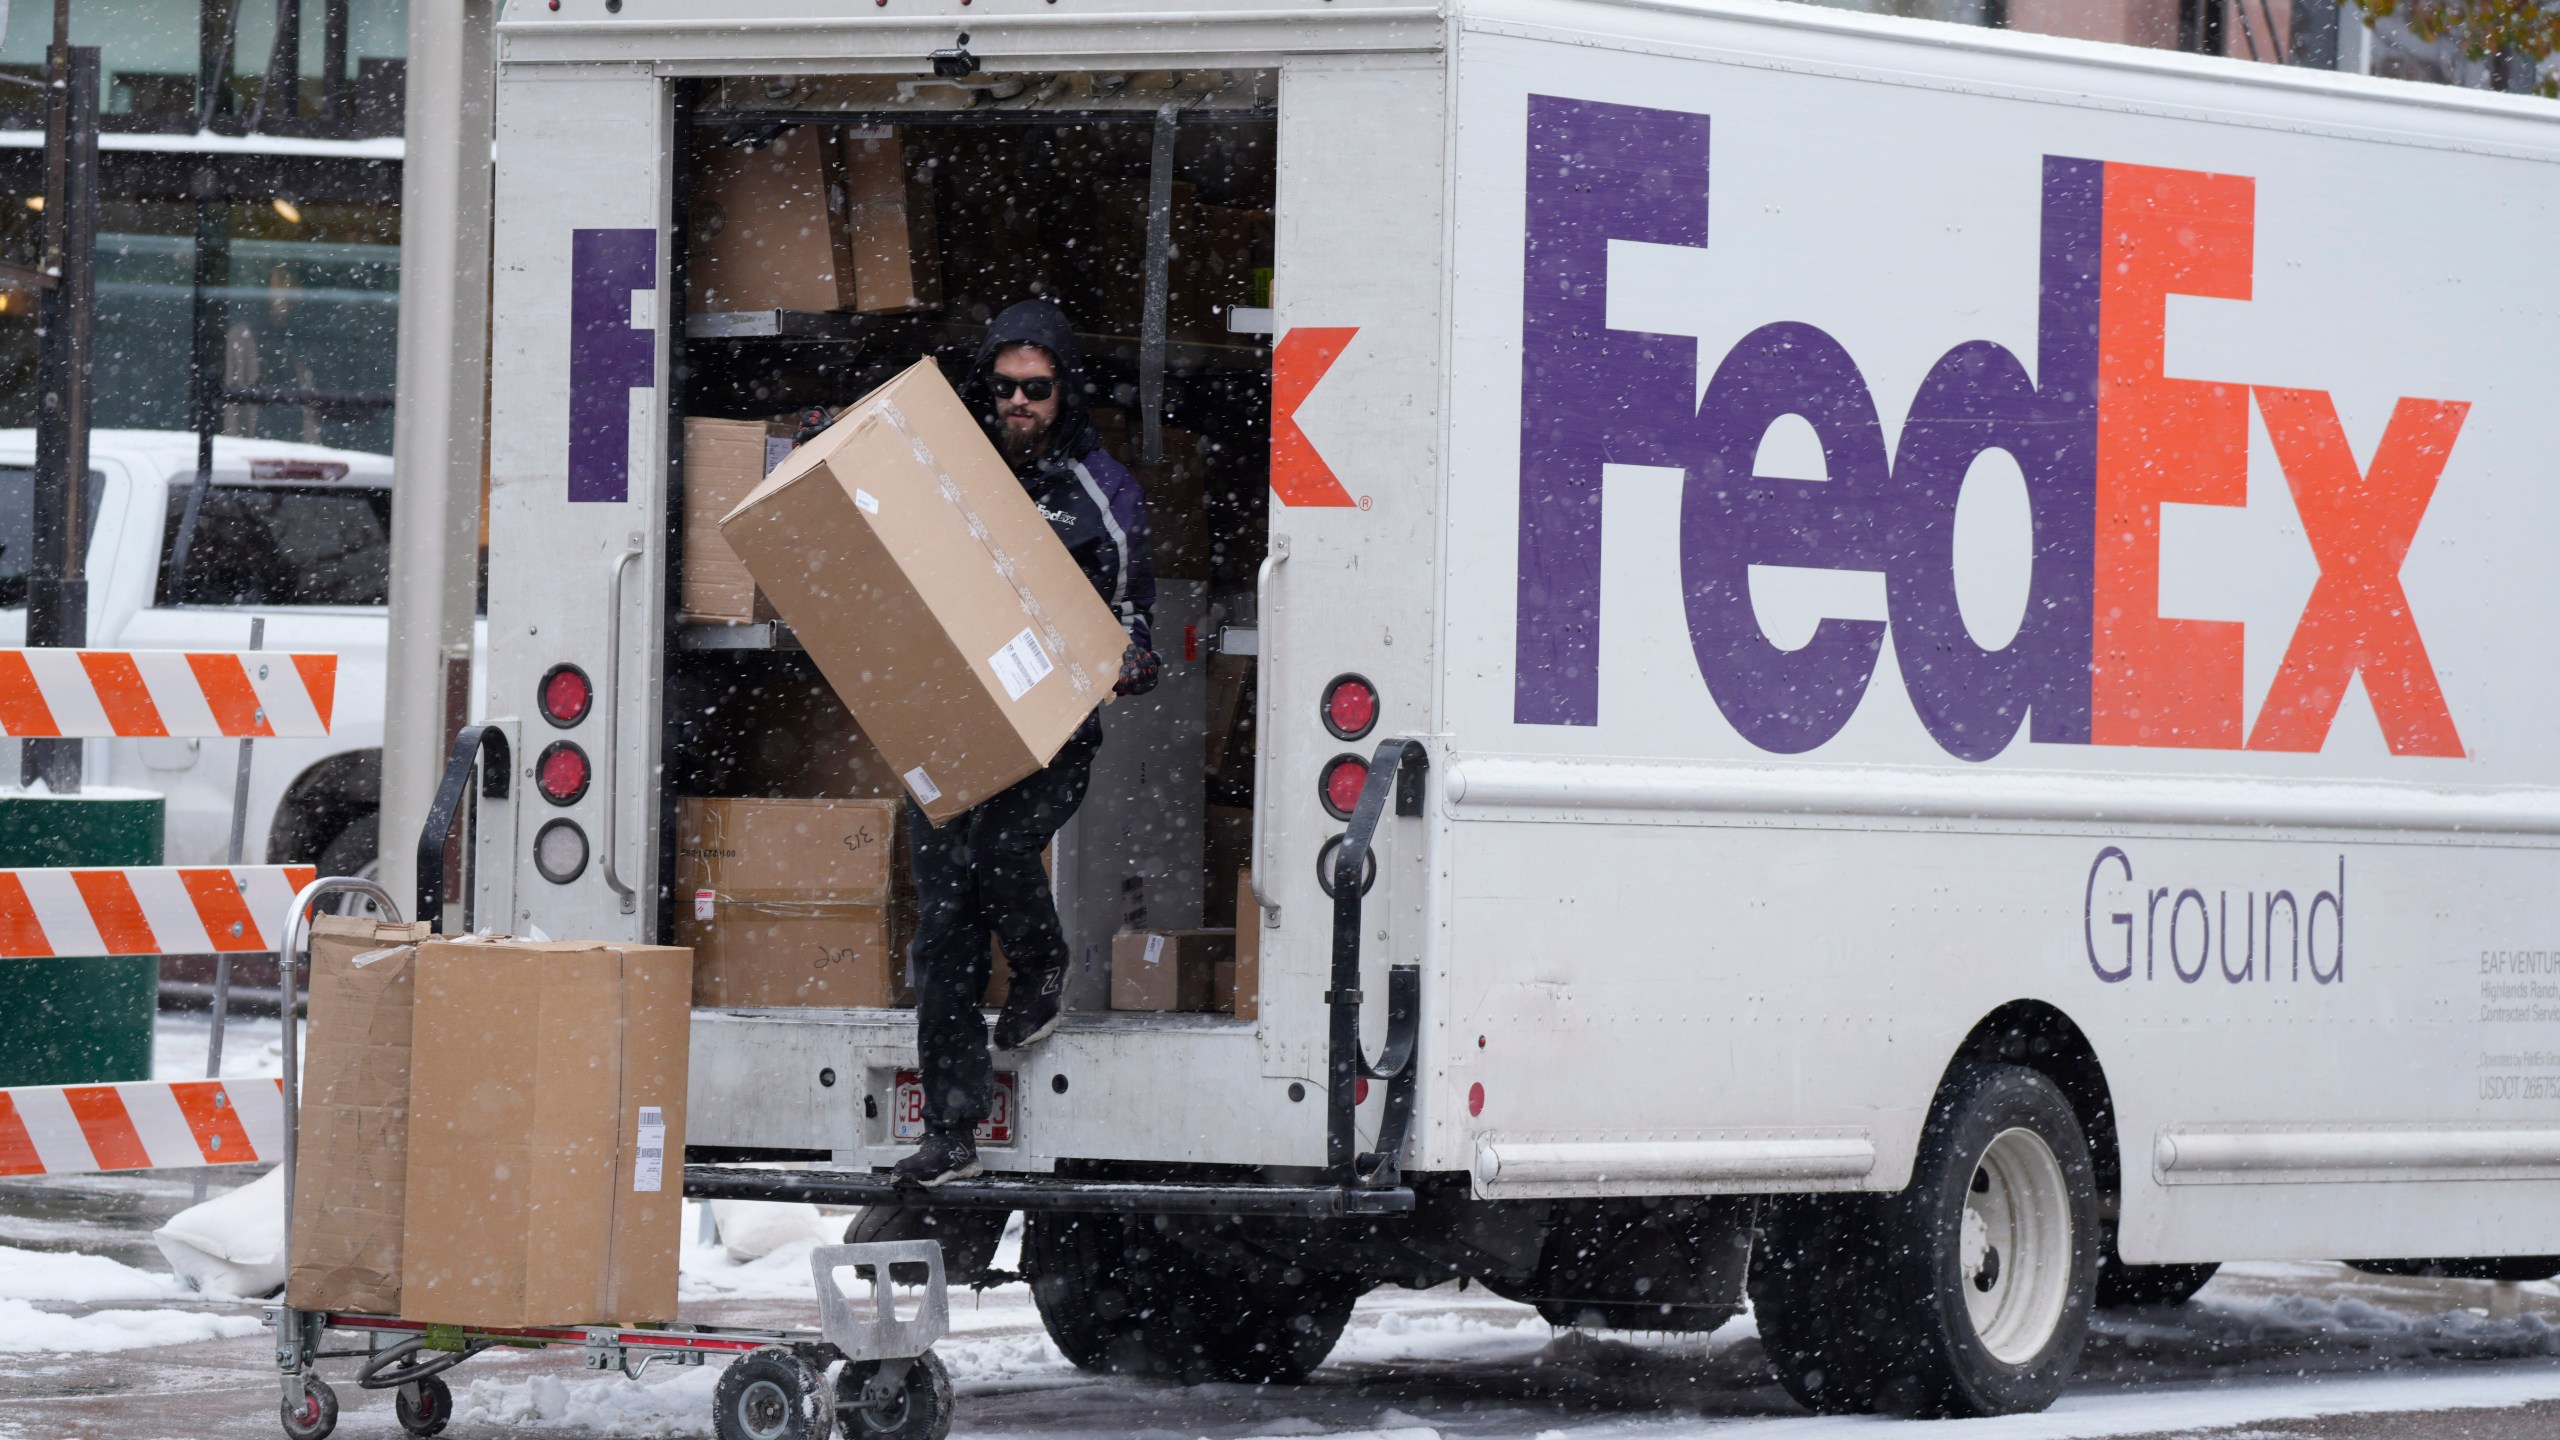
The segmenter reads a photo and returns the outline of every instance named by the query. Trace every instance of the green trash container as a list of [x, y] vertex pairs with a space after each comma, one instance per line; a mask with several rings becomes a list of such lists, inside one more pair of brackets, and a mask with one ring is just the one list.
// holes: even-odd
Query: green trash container
[[[146, 1080], [151, 1078], [159, 964], [157, 957], [0, 959], [0, 1087]], [[0, 868], [158, 865], [163, 857], [164, 799], [123, 789], [70, 796], [0, 794]]]

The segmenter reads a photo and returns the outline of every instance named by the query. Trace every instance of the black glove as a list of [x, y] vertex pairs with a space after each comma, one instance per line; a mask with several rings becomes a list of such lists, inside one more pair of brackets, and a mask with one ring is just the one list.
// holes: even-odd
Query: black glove
[[1124, 652], [1119, 678], [1115, 686], [1115, 693], [1124, 696], [1142, 695], [1151, 692], [1160, 679], [1161, 663], [1158, 654], [1132, 640]]
[[794, 438], [794, 446], [804, 445], [824, 431], [831, 422], [830, 412], [823, 406], [813, 406], [804, 415]]

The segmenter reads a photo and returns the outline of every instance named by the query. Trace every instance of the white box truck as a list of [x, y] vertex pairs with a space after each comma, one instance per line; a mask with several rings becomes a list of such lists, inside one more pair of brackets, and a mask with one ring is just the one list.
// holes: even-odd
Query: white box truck
[[[2223, 1259], [2328, 1258], [2516, 1277], [2559, 1271], [2560, 1012], [2560, 760], [2546, 709], [2560, 657], [2553, 294], [2538, 281], [2560, 208], [2560, 114], [2539, 101], [1735, 0], [1287, 0], [1171, 10], [1139, 0], [565, 0], [510, 5], [499, 34], [488, 704], [532, 785], [481, 802], [477, 913], [557, 935], [663, 938], [678, 796], [793, 792], [845, 722], [781, 626], [681, 624], [683, 416], [763, 417], [847, 399], [925, 353], [965, 357], [993, 309], [1041, 293], [1072, 314], [1141, 465], [1186, 436], [1205, 459], [1200, 493], [1149, 487], [1159, 533], [1195, 522], [1205, 543], [1158, 623], [1179, 701], [1108, 709], [1108, 772], [1055, 857], [1079, 958], [1120, 928], [1198, 925], [1250, 866], [1259, 1014], [1115, 1014], [1088, 958], [1057, 1036], [1015, 1056], [988, 1177], [905, 1198], [970, 1270], [989, 1215], [1022, 1208], [1040, 1310], [1072, 1359], [1244, 1379], [1303, 1375], [1366, 1286], [1470, 1277], [1566, 1323], [1705, 1329], [1751, 1300], [1780, 1377], [1814, 1408], [1973, 1415], [2041, 1407], [2071, 1373], [2094, 1303], [2184, 1298]], [[695, 1167], [694, 1191], [893, 1199], [876, 1171], [905, 1150], [906, 1011], [698, 1011], [690, 1130], [699, 1160], [817, 1160], [805, 1169]], [[808, 134], [893, 143], [933, 213], [939, 296], [875, 314], [694, 307], [687, 258], [742, 218], [691, 204], [703, 165]], [[1210, 667], [1251, 674], [1243, 724], [1219, 720]]]

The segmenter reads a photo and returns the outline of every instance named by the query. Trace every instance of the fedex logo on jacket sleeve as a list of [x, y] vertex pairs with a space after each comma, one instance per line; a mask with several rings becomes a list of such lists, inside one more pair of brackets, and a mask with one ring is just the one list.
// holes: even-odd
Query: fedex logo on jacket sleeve
[[[2464, 747], [2400, 580], [2401, 565], [2460, 435], [2468, 406], [2459, 400], [2402, 398], [2369, 455], [2359, 460], [2325, 391], [2166, 375], [2163, 371], [2169, 297], [2251, 298], [2255, 191], [2251, 178], [2051, 155], [2018, 183], [2041, 187], [2038, 323], [2032, 355], [1979, 339], [1948, 349], [1918, 385], [1889, 452], [1875, 394], [1844, 345], [1811, 323], [1763, 324], [1726, 352], [1698, 396], [1699, 358], [1687, 340], [1606, 326], [1608, 243], [1708, 246], [1709, 116], [1531, 95], [1528, 129], [1514, 719], [1524, 725], [1598, 724], [1601, 467], [1615, 462], [1680, 469], [1682, 597], [1694, 658], [1718, 709], [1748, 742], [1771, 753], [1811, 752], [1837, 733], [1861, 701], [1889, 636], [1914, 712], [1947, 753], [1975, 761], [2001, 753], [2020, 734], [2051, 744], [2319, 751], [2356, 676], [2394, 755], [2462, 756]], [[2161, 505], [2245, 505], [2251, 408], [2260, 416], [2320, 573], [2247, 726], [2240, 623], [2160, 615]], [[1957, 497], [1976, 458], [1994, 449], [2014, 458], [2027, 488], [2034, 546], [2025, 617], [2012, 639], [1987, 649], [1968, 632], [1957, 602], [1953, 537]], [[1888, 620], [1825, 619], [1801, 648], [1781, 649], [1763, 634], [1747, 585], [1754, 564], [1874, 571], [1884, 575]], [[1761, 439], [1784, 417], [1800, 416], [1818, 436], [1826, 478], [1807, 481], [1754, 474]]]

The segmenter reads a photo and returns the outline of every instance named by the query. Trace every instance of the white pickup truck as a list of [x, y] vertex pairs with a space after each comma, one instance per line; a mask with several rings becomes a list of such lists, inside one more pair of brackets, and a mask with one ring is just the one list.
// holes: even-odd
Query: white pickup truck
[[[241, 649], [249, 643], [253, 618], [264, 618], [266, 649], [334, 652], [340, 656], [334, 725], [326, 738], [261, 741], [254, 745], [244, 861], [317, 864], [327, 873], [364, 873], [375, 863], [387, 624], [391, 463], [387, 456], [290, 443], [220, 436], [183, 574], [176, 565], [176, 540], [196, 476], [196, 436], [183, 432], [100, 429], [91, 436], [88, 644], [120, 649]], [[166, 795], [168, 864], [224, 862], [236, 774], [236, 742], [165, 738], [86, 741], [87, 781], [149, 790]], [[34, 432], [0, 428], [0, 645], [24, 643], [25, 567], [31, 544]], [[17, 745], [0, 742], [0, 784], [18, 777]]]

